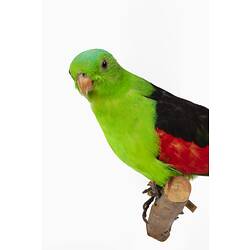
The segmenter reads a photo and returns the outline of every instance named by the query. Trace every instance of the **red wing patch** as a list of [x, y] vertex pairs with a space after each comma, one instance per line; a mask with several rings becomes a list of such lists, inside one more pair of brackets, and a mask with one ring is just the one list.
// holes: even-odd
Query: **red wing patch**
[[181, 138], [177, 138], [157, 128], [156, 130], [158, 135], [160, 139], [160, 151], [159, 160], [160, 160], [173, 166], [177, 170], [184, 174], [188, 174], [207, 175], [209, 172], [209, 146], [201, 147], [192, 142], [187, 142]]

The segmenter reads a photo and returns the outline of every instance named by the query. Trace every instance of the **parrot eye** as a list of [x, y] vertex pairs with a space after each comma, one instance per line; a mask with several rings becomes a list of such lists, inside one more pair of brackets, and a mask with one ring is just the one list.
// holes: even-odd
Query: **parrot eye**
[[108, 64], [106, 60], [103, 60], [102, 63], [102, 68], [105, 69], [107, 68]]

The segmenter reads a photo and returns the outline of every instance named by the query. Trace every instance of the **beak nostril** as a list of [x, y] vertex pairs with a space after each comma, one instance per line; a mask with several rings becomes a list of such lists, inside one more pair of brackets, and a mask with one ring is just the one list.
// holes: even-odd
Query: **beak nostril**
[[86, 74], [81, 72], [77, 74], [77, 78], [86, 76]]

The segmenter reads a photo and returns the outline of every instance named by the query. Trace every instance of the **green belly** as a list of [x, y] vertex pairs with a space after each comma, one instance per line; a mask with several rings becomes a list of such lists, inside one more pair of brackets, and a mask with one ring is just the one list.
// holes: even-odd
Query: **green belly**
[[109, 144], [117, 156], [125, 163], [151, 180], [155, 181], [159, 185], [164, 185], [167, 179], [171, 176], [176, 175], [176, 173], [170, 169], [167, 165], [157, 160], [157, 157], [159, 149], [159, 143], [157, 135], [155, 131], [156, 107], [155, 101], [141, 96], [131, 95], [124, 98], [110, 99], [99, 105], [95, 103], [92, 108]]

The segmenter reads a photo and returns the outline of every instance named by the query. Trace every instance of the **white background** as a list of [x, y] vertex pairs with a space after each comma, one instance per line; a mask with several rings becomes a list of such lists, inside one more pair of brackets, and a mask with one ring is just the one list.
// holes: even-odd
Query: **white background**
[[103, 48], [111, 52], [123, 67], [178, 95], [204, 105], [208, 106], [209, 58], [209, 10], [208, 1], [193, 0], [189, 1], [154, 1], [109, 1], [89, 1], [75, 0], [71, 1], [45, 1], [44, 14], [44, 205], [44, 246], [45, 250], [100, 249], [118, 249], [122, 250], [133, 249], [172, 249], [208, 249], [208, 222], [209, 218], [208, 207], [208, 177], [197, 178], [193, 183], [192, 199], [199, 207], [193, 215], [187, 209], [184, 215], [174, 224], [170, 239], [165, 243], [160, 243], [146, 235], [145, 225], [141, 218], [142, 204], [148, 197], [141, 194], [148, 180], [121, 162], [110, 149], [88, 103], [76, 90], [68, 72], [70, 62], [79, 52], [93, 48]]
[[[0, 248], [6, 250], [42, 250], [42, 186], [42, 105], [42, 35], [41, 0], [9, 0], [1, 4], [0, 13], [1, 38], [0, 57], [1, 72], [0, 77], [0, 111], [1, 115], [0, 130], [0, 222]], [[250, 249], [249, 240], [249, 215], [248, 211], [249, 169], [249, 110], [249, 77], [250, 59], [249, 9], [250, 5], [248, 0], [240, 0], [236, 2], [232, 0], [210, 0], [210, 7], [210, 90], [210, 171], [210, 230], [210, 249], [220, 250], [225, 249]]]
[[123, 67], [147, 79], [153, 83], [175, 94], [201, 104], [208, 106], [209, 60], [209, 8], [208, 1], [191, 0], [163, 1], [154, 2], [150, 1], [117, 1], [113, 0], [101, 1], [89, 1], [75, 0], [71, 1], [45, 1], [44, 14], [44, 250], [117, 249], [123, 250], [132, 249], [188, 249], [208, 249], [208, 223], [209, 219], [208, 206], [208, 177], [200, 177], [193, 181], [192, 199], [199, 207], [193, 215], [187, 209], [184, 215], [174, 224], [170, 239], [164, 243], [160, 243], [146, 235], [145, 225], [141, 218], [142, 205], [148, 197], [141, 194], [148, 180], [121, 162], [110, 149], [88, 103], [76, 90], [68, 72], [70, 62], [79, 52], [92, 48], [103, 48], [111, 52]]

